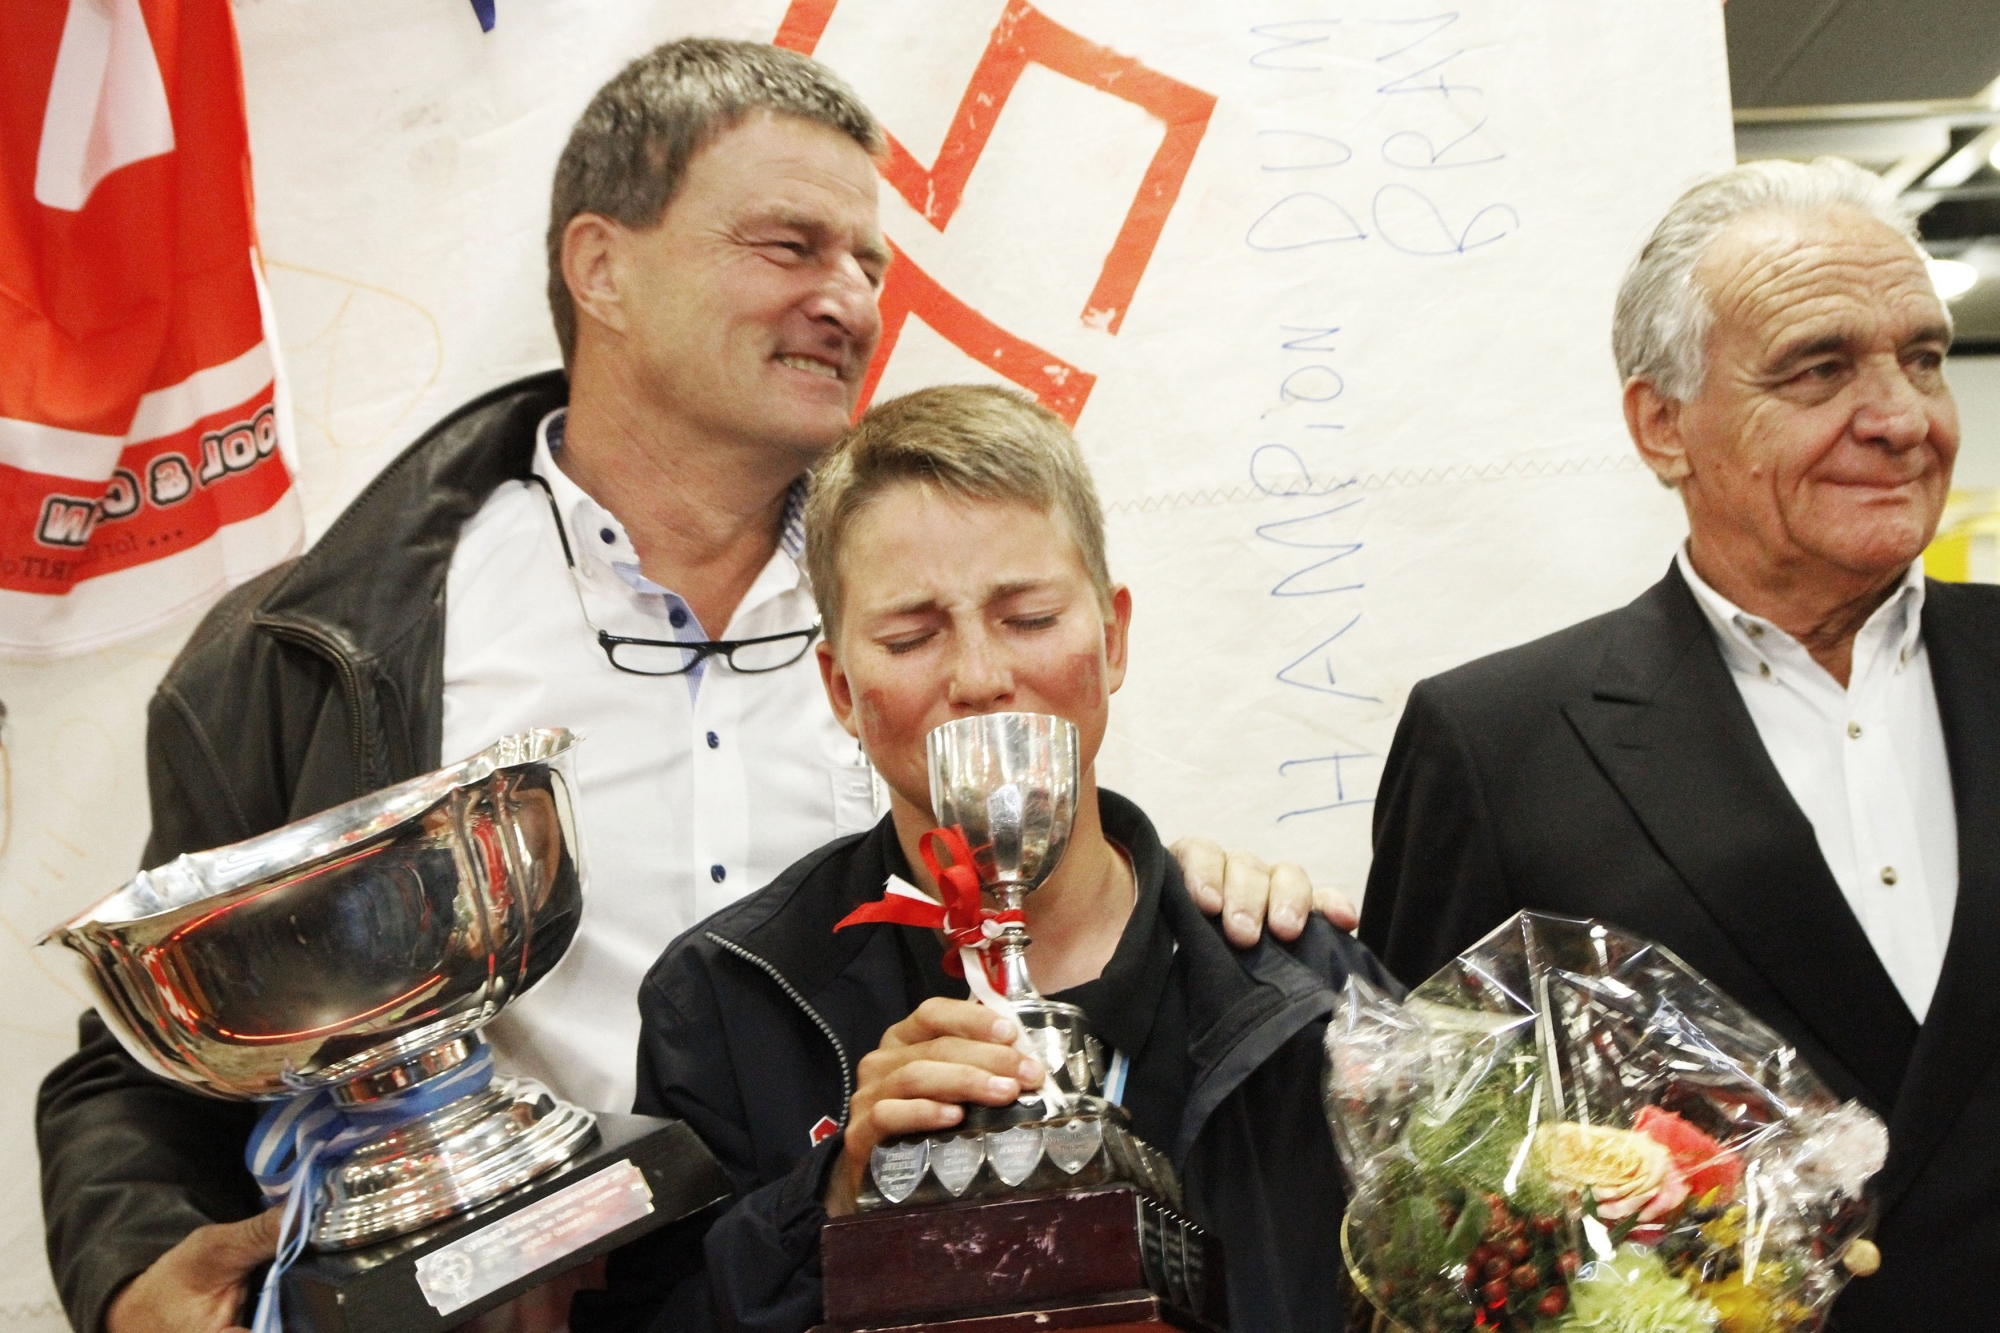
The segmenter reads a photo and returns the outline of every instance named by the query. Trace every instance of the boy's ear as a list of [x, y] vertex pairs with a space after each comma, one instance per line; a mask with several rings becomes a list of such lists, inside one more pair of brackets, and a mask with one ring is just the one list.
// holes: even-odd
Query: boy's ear
[[829, 703], [837, 719], [849, 735], [858, 739], [858, 734], [851, 683], [838, 661], [836, 652], [827, 638], [821, 638], [815, 646], [816, 658]]
[[1126, 673], [1129, 648], [1129, 634], [1132, 612], [1132, 597], [1128, 585], [1118, 584], [1112, 588], [1110, 614], [1105, 623], [1105, 651], [1107, 671], [1107, 693], [1115, 693], [1122, 685]]

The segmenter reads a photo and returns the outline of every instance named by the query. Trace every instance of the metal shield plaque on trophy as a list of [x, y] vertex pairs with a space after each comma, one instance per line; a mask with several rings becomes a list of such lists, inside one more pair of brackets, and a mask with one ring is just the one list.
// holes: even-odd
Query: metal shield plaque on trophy
[[953, 1197], [961, 1195], [976, 1176], [985, 1160], [985, 1139], [983, 1135], [971, 1134], [942, 1141], [933, 1147], [930, 1156], [931, 1171]]
[[1050, 1160], [1067, 1174], [1074, 1175], [1097, 1156], [1103, 1145], [1103, 1122], [1094, 1118], [1079, 1118], [1046, 1127], [1044, 1134], [1045, 1147]]
[[996, 1175], [1005, 1184], [1011, 1187], [1019, 1185], [1029, 1177], [1041, 1161], [1043, 1150], [1043, 1132], [1038, 1126], [1022, 1125], [987, 1136], [987, 1155]]
[[923, 1138], [878, 1145], [871, 1154], [870, 1165], [871, 1176], [878, 1191], [892, 1204], [900, 1204], [910, 1197], [920, 1184], [928, 1167], [929, 1155], [929, 1142]]

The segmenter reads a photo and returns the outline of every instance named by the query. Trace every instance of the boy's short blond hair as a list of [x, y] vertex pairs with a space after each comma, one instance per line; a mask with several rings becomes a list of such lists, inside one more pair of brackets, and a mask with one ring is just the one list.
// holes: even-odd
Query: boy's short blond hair
[[1060, 419], [1030, 398], [992, 386], [950, 385], [920, 390], [874, 406], [855, 424], [814, 471], [805, 515], [807, 568], [829, 641], [837, 635], [842, 593], [838, 554], [851, 521], [876, 497], [897, 483], [911, 480], [954, 497], [991, 502], [1017, 502], [1061, 517], [1077, 546], [1102, 608], [1109, 615], [1111, 586], [1106, 559], [1102, 512], [1086, 462], [1070, 431]]

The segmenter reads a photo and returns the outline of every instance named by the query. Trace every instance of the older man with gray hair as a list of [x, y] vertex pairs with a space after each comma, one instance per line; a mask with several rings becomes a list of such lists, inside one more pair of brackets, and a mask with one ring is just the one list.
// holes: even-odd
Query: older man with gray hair
[[1837, 1092], [1873, 1107], [1891, 1126], [1890, 1160], [1879, 1177], [1881, 1272], [1851, 1285], [1834, 1310], [1838, 1331], [1988, 1327], [2000, 1250], [2000, 989], [1987, 981], [2000, 941], [2000, 589], [1927, 582], [1919, 559], [1940, 521], [1958, 441], [1957, 414], [1941, 370], [1952, 332], [1908, 219], [1879, 180], [1846, 162], [1751, 163], [1696, 185], [1673, 206], [1628, 272], [1618, 298], [1613, 337], [1628, 428], [1644, 462], [1683, 499], [1691, 533], [1662, 580], [1627, 607], [1418, 684], [1401, 721], [1381, 785], [1360, 935], [1404, 981], [1416, 982], [1520, 908], [1605, 919], [1666, 944], [1781, 1033]]

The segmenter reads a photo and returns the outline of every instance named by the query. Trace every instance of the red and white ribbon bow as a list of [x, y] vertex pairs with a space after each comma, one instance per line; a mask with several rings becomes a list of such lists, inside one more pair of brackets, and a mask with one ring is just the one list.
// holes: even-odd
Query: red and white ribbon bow
[[[857, 924], [885, 922], [941, 930], [948, 936], [944, 966], [949, 975], [964, 976], [975, 998], [994, 1012], [1013, 1020], [1015, 1008], [998, 992], [997, 964], [990, 947], [1006, 933], [1006, 926], [1026, 920], [1018, 909], [1000, 910], [984, 907], [972, 850], [961, 827], [956, 825], [927, 831], [919, 841], [919, 852], [945, 900], [941, 904], [899, 877], [889, 876], [882, 899], [861, 905], [835, 925], [835, 932]], [[940, 864], [939, 848], [950, 856], [950, 864]]]

